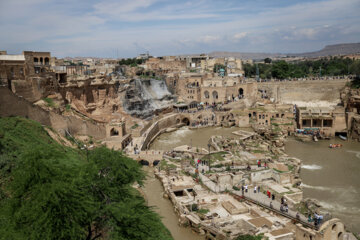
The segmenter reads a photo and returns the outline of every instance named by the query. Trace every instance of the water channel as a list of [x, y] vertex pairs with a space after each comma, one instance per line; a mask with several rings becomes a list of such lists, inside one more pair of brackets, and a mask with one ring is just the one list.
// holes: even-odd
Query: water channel
[[[360, 143], [335, 139], [328, 141], [324, 141], [304, 143], [289, 138], [286, 144], [286, 152], [287, 154], [301, 159], [303, 164], [301, 175], [303, 182], [304, 198], [312, 198], [316, 199], [327, 209], [336, 217], [340, 218], [351, 232], [360, 232]], [[209, 138], [214, 135], [230, 136], [237, 137], [231, 133], [241, 128], [226, 128], [216, 127], [204, 128], [193, 130], [184, 127], [170, 133], [165, 133], [161, 135], [151, 144], [150, 149], [169, 150], [173, 148], [184, 144], [206, 148]], [[192, 233], [190, 229], [182, 228], [178, 226], [178, 218], [174, 211], [170, 201], [162, 198], [163, 189], [159, 180], [155, 179], [150, 172], [150, 176], [146, 183], [145, 190], [148, 200], [149, 206], [156, 206], [156, 209], [163, 218], [163, 222], [170, 231], [175, 239], [204, 239]], [[330, 143], [339, 143], [343, 144], [343, 148], [331, 149], [328, 147]], [[183, 237], [185, 233], [187, 237]]]
[[171, 233], [171, 234], [175, 240], [185, 240], [183, 239], [192, 240], [203, 240], [204, 237], [192, 232], [190, 228], [180, 227], [178, 224], [178, 215], [174, 212], [174, 208], [170, 200], [162, 197], [164, 192], [163, 187], [160, 181], [155, 176], [153, 172], [154, 169], [151, 167], [142, 167], [147, 174], [147, 179], [144, 186], [143, 191], [145, 195], [147, 202], [148, 206], [153, 206], [155, 211], [161, 216], [163, 223]]

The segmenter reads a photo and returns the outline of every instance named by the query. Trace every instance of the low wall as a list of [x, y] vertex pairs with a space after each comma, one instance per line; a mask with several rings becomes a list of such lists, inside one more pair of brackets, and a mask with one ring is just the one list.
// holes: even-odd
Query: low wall
[[62, 116], [57, 114], [53, 112], [47, 111], [38, 106], [34, 105], [23, 98], [16, 95], [7, 88], [5, 87], [0, 87], [0, 117], [5, 117], [18, 116], [28, 118], [38, 122], [44, 125], [50, 126], [61, 134], [65, 136], [65, 129], [69, 132], [74, 135], [84, 135], [91, 136], [97, 140], [102, 139], [106, 137], [105, 125], [101, 124], [95, 124], [91, 122], [84, 120], [78, 118], [74, 116]]
[[145, 150], [148, 146], [159, 133], [167, 128], [177, 125], [177, 119], [179, 119], [181, 118], [180, 114], [172, 114], [167, 116], [166, 116], [158, 120], [154, 123], [152, 125], [147, 131], [145, 137], [144, 141], [141, 147], [141, 150]]

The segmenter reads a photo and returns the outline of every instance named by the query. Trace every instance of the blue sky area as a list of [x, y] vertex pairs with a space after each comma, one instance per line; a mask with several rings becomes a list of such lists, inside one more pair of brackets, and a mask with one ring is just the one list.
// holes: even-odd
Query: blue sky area
[[61, 57], [70, 56], [121, 57], [133, 57], [148, 50], [154, 56], [209, 52], [215, 51], [266, 52], [292, 53], [319, 50], [326, 45], [338, 43], [360, 42], [360, 0], [228, 0], [224, 1], [216, 0], [177, 1], [172, 0], [34, 0], [0, 0], [0, 50], [6, 50], [12, 54], [18, 54], [24, 50], [51, 51], [53, 56]]

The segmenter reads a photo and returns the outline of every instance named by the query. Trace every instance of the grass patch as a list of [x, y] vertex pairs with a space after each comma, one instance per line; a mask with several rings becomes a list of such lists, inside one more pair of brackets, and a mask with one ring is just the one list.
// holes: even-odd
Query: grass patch
[[201, 214], [205, 214], [204, 215], [208, 213], [209, 211], [209, 209], [201, 208], [203, 209], [199, 209], [198, 208], [197, 213]]
[[53, 99], [49, 98], [44, 98], [43, 100], [46, 102], [48, 107], [55, 107], [55, 104]]

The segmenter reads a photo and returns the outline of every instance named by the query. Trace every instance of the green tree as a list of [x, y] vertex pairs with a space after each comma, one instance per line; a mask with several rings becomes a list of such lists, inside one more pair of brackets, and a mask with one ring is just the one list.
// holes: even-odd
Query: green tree
[[283, 79], [287, 78], [289, 75], [289, 64], [285, 61], [281, 60], [283, 61], [278, 61], [273, 63], [272, 66], [272, 75], [274, 78]]
[[39, 124], [27, 119], [17, 118], [0, 118], [0, 239], [81, 239], [92, 240], [100, 238], [125, 239], [165, 239], [172, 239], [170, 233], [161, 222], [159, 216], [146, 205], [144, 200], [132, 186], [134, 182], [142, 183], [145, 176], [137, 162], [124, 156], [121, 152], [110, 150], [104, 147], [97, 148], [89, 152], [88, 162], [83, 151], [62, 146], [55, 142]]
[[270, 58], [265, 58], [264, 61], [264, 63], [270, 64], [272, 61], [272, 59]]

